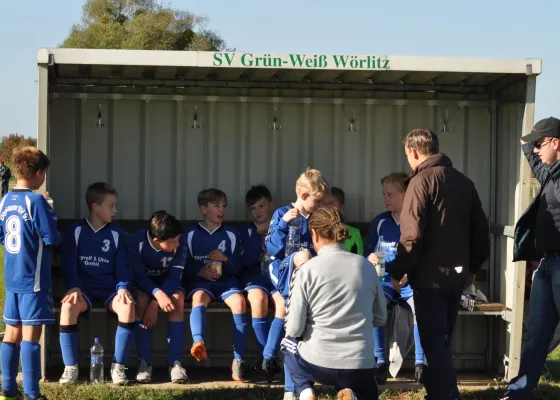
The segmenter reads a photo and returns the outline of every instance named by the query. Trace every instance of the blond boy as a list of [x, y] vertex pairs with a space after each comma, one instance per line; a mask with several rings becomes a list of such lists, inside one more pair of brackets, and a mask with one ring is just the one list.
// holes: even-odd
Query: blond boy
[[[290, 281], [293, 270], [311, 258], [315, 254], [308, 225], [308, 219], [312, 213], [322, 206], [323, 200], [330, 192], [328, 184], [319, 170], [309, 168], [301, 174], [296, 183], [296, 190], [297, 198], [294, 203], [277, 209], [273, 215], [265, 242], [267, 251], [271, 258], [271, 278], [274, 285], [285, 300], [289, 297]], [[285, 400], [296, 399], [294, 386], [290, 376], [285, 368]], [[291, 231], [296, 234], [296, 245], [287, 242]]]

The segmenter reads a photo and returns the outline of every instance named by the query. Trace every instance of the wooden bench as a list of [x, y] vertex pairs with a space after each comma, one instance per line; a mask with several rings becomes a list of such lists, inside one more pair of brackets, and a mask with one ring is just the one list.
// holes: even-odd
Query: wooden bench
[[[232, 355], [231, 324], [230, 310], [224, 303], [214, 302], [208, 308], [207, 336], [206, 341], [208, 348], [209, 358], [202, 366], [224, 366], [230, 364]], [[116, 327], [116, 321], [103, 315], [105, 310], [102, 304], [94, 304], [89, 321], [80, 320], [80, 366], [88, 366], [89, 354], [89, 349], [94, 337], [102, 336], [102, 343], [107, 354], [112, 354], [113, 349], [112, 344]], [[57, 318], [57, 324], [49, 326], [43, 336], [43, 348], [42, 361], [44, 373], [53, 367], [61, 367], [62, 363], [58, 339], [58, 322], [60, 307], [54, 307]], [[59, 265], [59, 257], [58, 250], [53, 250], [53, 293], [55, 300], [55, 305], [59, 303], [66, 291], [63, 283], [62, 272]], [[462, 316], [502, 316], [506, 309], [502, 304], [492, 303], [484, 305], [477, 305], [473, 311], [462, 310], [458, 313]], [[159, 366], [156, 360], [165, 361], [166, 348], [165, 337], [165, 324], [159, 324], [154, 331], [154, 367]], [[129, 233], [148, 227], [148, 220], [119, 220], [118, 224]], [[260, 352], [256, 346], [253, 332], [249, 321], [248, 336], [247, 360], [258, 360]], [[370, 223], [348, 223], [359, 229], [365, 239], [369, 230]], [[462, 357], [470, 357], [479, 361], [483, 359], [490, 360], [490, 355], [485, 349], [485, 353], [463, 355]], [[61, 233], [77, 220], [59, 220], [59, 229]], [[227, 224], [237, 228], [250, 222], [249, 221], [232, 221]], [[482, 282], [486, 281], [486, 271], [482, 270], [477, 277], [477, 281]], [[184, 229], [199, 222], [197, 221], [181, 221]], [[190, 357], [186, 357], [185, 366], [199, 365]], [[274, 313], [274, 304], [270, 302], [268, 316], [272, 317]], [[185, 303], [185, 313], [189, 314], [191, 310], [190, 302]], [[191, 344], [187, 336], [185, 356]], [[135, 355], [131, 354], [131, 367], [135, 366]], [[489, 321], [484, 323], [480, 322], [482, 328], [493, 323]], [[166, 318], [164, 313], [160, 313], [160, 318]], [[109, 363], [111, 357], [106, 357]]]

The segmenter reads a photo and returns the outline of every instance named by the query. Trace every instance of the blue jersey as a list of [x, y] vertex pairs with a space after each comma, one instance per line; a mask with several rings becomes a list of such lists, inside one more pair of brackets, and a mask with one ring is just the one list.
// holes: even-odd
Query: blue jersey
[[153, 295], [160, 289], [169, 296], [173, 294], [181, 285], [181, 279], [185, 267], [186, 257], [186, 242], [183, 234], [180, 235], [179, 245], [174, 252], [166, 252], [156, 249], [149, 238], [148, 230], [142, 229], [131, 235], [128, 241], [128, 254], [134, 273], [136, 284], [145, 292]]
[[[365, 256], [367, 257], [372, 253], [374, 253], [380, 237], [383, 236], [383, 240], [380, 244], [382, 251], [386, 253], [385, 275], [382, 284], [384, 286], [392, 287], [391, 280], [391, 262], [395, 259], [397, 252], [397, 247], [400, 240], [400, 226], [393, 217], [391, 212], [383, 212], [376, 217], [371, 224], [367, 239]], [[409, 297], [413, 294], [409, 284], [401, 289], [401, 297]]]
[[244, 276], [253, 276], [261, 274], [261, 261], [269, 262], [269, 257], [265, 247], [264, 241], [266, 236], [258, 232], [257, 226], [253, 223], [252, 224], [241, 227], [239, 231], [242, 245], [241, 255], [240, 259], [243, 273]]
[[198, 275], [201, 269], [210, 261], [208, 255], [215, 250], [219, 250], [229, 259], [222, 264], [222, 275], [218, 280], [218, 282], [227, 280], [238, 277], [241, 272], [240, 255], [241, 249], [240, 234], [235, 228], [222, 225], [212, 232], [208, 231], [203, 225], [199, 223], [187, 230], [185, 234], [186, 236], [188, 252], [187, 261], [187, 274], [190, 279], [206, 280]]
[[127, 234], [121, 227], [114, 223], [109, 223], [96, 230], [90, 224], [87, 218], [76, 223], [64, 232], [64, 238], [61, 248], [61, 265], [63, 270], [64, 280], [68, 289], [77, 287], [88, 294], [102, 296], [120, 289], [131, 289], [132, 271], [127, 262], [126, 247]]
[[57, 230], [57, 219], [55, 213], [41, 194], [37, 194], [27, 189], [15, 189], [6, 194], [0, 203], [0, 244], [4, 245], [5, 285], [8, 291], [16, 293], [30, 293], [48, 290], [52, 289], [51, 264], [51, 247], [60, 244], [60, 236]]
[[[266, 248], [271, 257], [272, 260], [279, 260], [284, 259], [286, 242], [289, 224], [282, 219], [286, 212], [293, 208], [293, 205], [290, 205], [277, 209], [273, 215], [270, 225], [265, 243], [266, 243]], [[311, 234], [308, 227], [308, 217], [300, 216], [298, 218], [302, 219], [301, 230], [300, 245], [302, 249], [307, 249], [315, 256], [316, 254], [312, 243]]]

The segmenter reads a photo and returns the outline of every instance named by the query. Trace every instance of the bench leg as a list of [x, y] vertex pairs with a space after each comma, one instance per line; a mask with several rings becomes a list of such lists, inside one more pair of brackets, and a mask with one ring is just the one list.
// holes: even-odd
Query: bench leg
[[46, 338], [47, 336], [48, 325], [44, 325], [43, 327], [43, 331], [40, 339], [41, 353], [41, 363], [42, 379], [44, 383], [46, 380], [46, 367], [47, 345], [46, 341], [47, 342]]

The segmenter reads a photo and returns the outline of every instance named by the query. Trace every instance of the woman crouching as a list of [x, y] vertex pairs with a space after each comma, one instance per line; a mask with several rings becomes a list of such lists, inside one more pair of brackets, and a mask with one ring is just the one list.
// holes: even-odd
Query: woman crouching
[[349, 233], [337, 209], [320, 209], [311, 215], [308, 223], [317, 256], [313, 258], [294, 271], [286, 310], [286, 337], [282, 342], [281, 348], [285, 358], [285, 363], [294, 381], [296, 393], [300, 400], [316, 400], [313, 388], [314, 382], [334, 386], [341, 400], [365, 400], [378, 399], [378, 389], [375, 379], [375, 361], [373, 353], [374, 345], [370, 328], [385, 325], [387, 315], [385, 298], [375, 271], [364, 257], [346, 251], [343, 244]]

